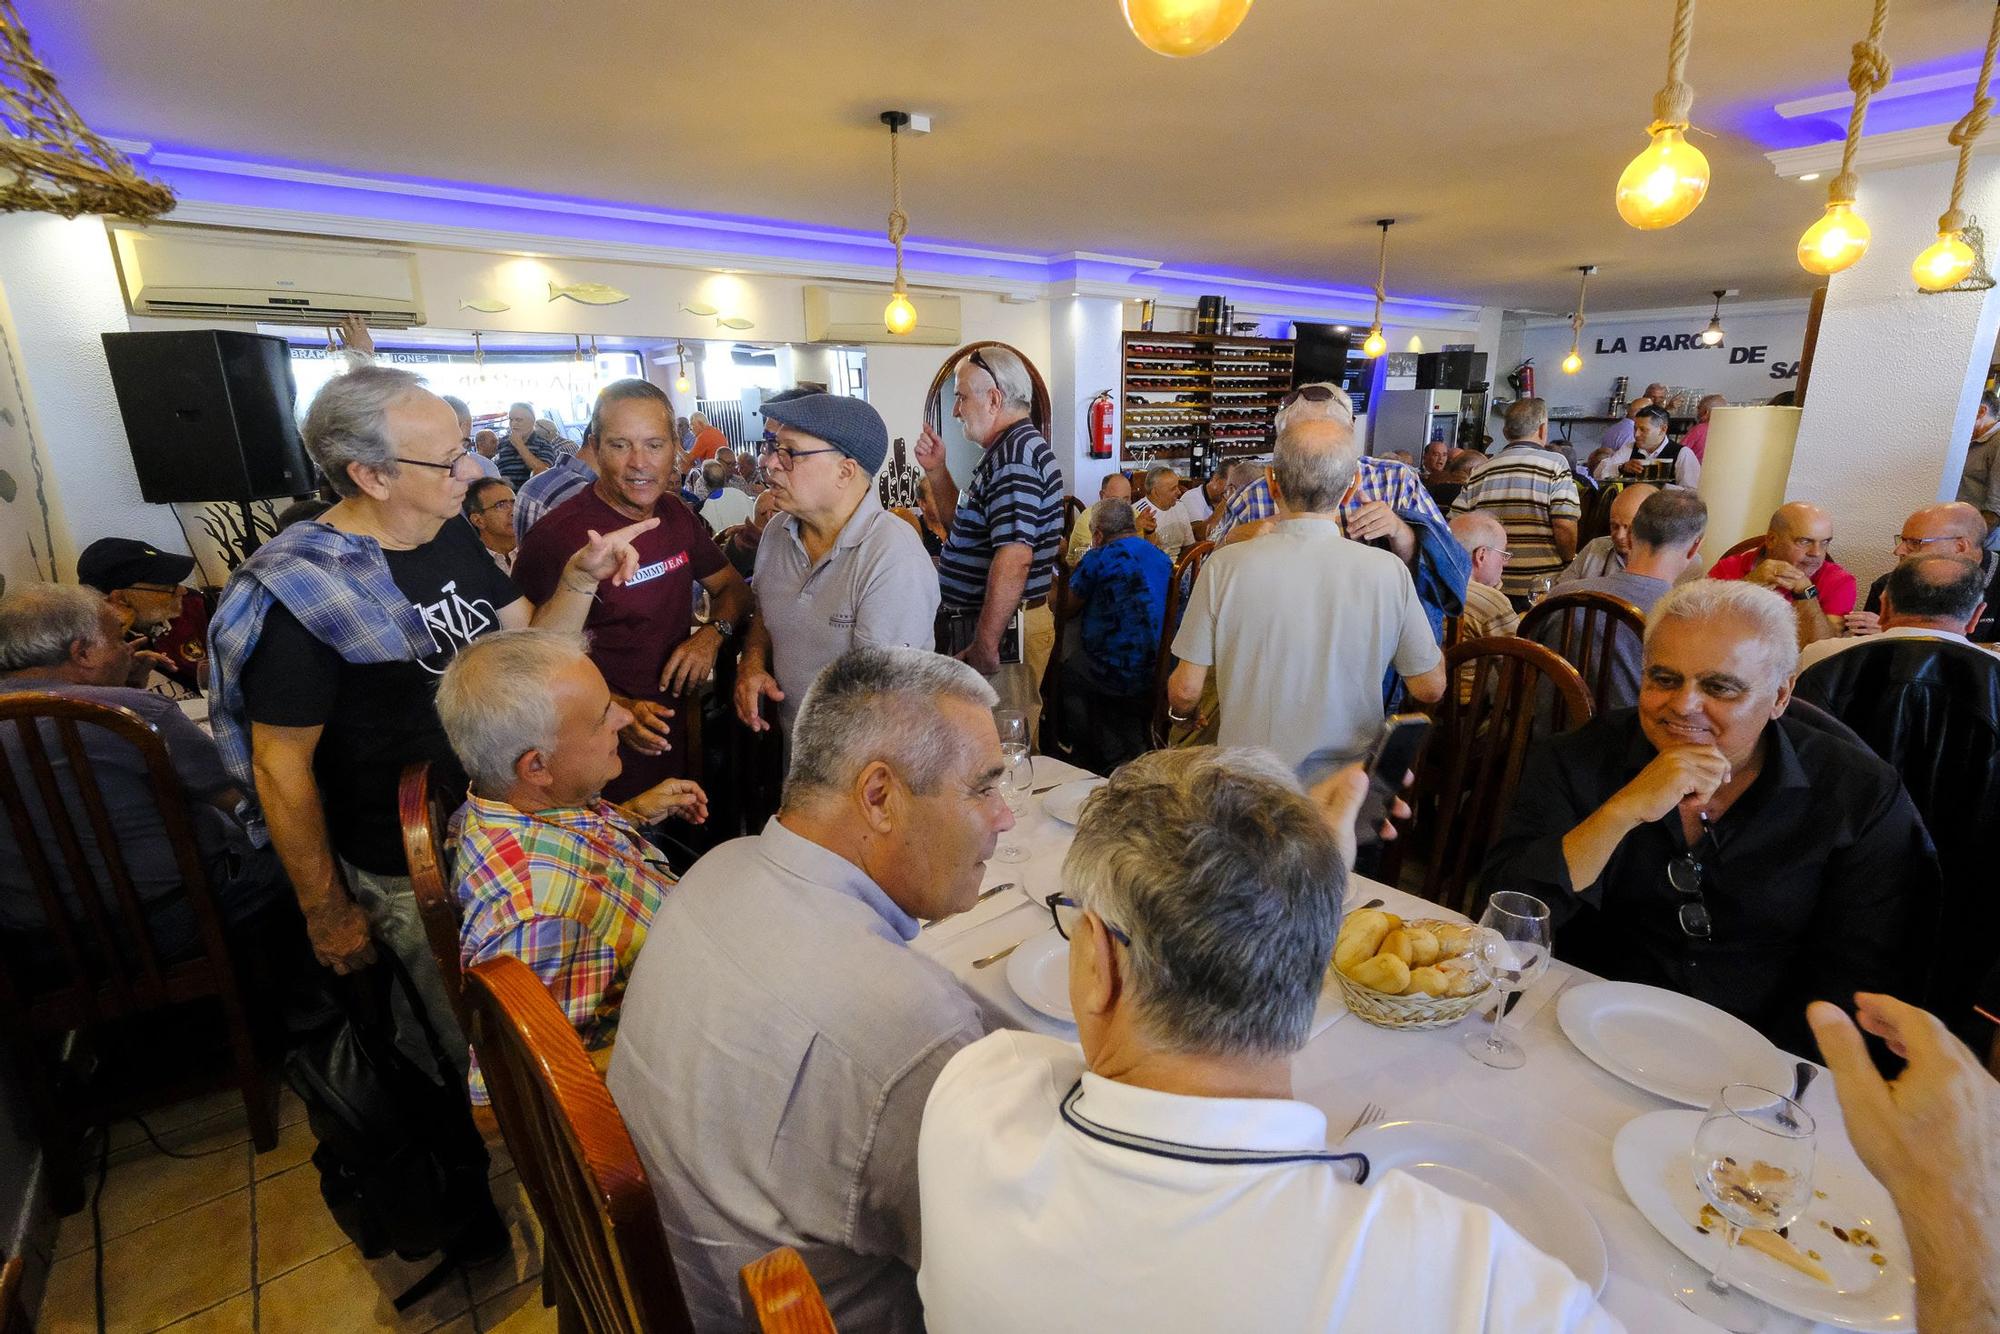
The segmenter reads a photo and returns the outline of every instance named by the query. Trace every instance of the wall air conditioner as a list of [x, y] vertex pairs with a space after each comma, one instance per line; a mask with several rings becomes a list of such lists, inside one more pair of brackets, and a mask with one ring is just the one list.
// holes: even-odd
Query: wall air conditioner
[[911, 296], [920, 316], [918, 326], [908, 335], [891, 335], [884, 326], [883, 313], [893, 293], [887, 287], [845, 288], [807, 285], [803, 288], [806, 337], [810, 342], [877, 344], [911, 344], [955, 347], [960, 344], [960, 301], [957, 296], [925, 292]]
[[413, 251], [195, 228], [115, 226], [110, 231], [126, 297], [134, 315], [330, 326], [348, 315], [358, 315], [373, 328], [405, 328], [426, 323]]

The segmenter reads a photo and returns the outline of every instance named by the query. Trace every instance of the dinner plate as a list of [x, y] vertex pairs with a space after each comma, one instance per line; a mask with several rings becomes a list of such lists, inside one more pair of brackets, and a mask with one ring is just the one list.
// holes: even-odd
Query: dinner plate
[[[1791, 1239], [1816, 1256], [1836, 1282], [1833, 1288], [1760, 1252], [1738, 1246], [1726, 1274], [1732, 1284], [1775, 1307], [1802, 1317], [1860, 1331], [1908, 1330], [1914, 1326], [1915, 1282], [1907, 1241], [1887, 1192], [1859, 1166], [1821, 1154], [1815, 1157], [1812, 1201], [1788, 1230]], [[1690, 1151], [1704, 1112], [1672, 1109], [1645, 1114], [1625, 1124], [1613, 1142], [1614, 1168], [1623, 1190], [1647, 1221], [1696, 1264], [1712, 1268], [1720, 1258], [1724, 1239], [1719, 1228], [1701, 1233], [1694, 1224], [1704, 1200], [1694, 1182]], [[1841, 1241], [1832, 1228], [1871, 1232], [1876, 1246]], [[1880, 1266], [1872, 1261], [1878, 1252], [1885, 1260]]]
[[1792, 1087], [1794, 1062], [1754, 1029], [1720, 1009], [1678, 993], [1634, 983], [1595, 980], [1566, 988], [1557, 1004], [1558, 1023], [1571, 1042], [1589, 1059], [1618, 1078], [1665, 1099], [1706, 1110], [1724, 1085], [1742, 1083], [1783, 1091]]
[[1450, 1124], [1416, 1121], [1393, 1121], [1367, 1127], [1346, 1137], [1340, 1151], [1362, 1151], [1369, 1156], [1371, 1182], [1388, 1170], [1398, 1170], [1459, 1199], [1490, 1208], [1539, 1249], [1563, 1261], [1579, 1279], [1601, 1296], [1608, 1274], [1608, 1255], [1601, 1232], [1585, 1207], [1547, 1171], [1520, 1152], [1488, 1136]]
[[1043, 933], [1023, 941], [1007, 958], [1006, 977], [1016, 994], [1038, 1012], [1067, 1024], [1073, 1024], [1074, 1018], [1068, 991], [1068, 943], [1052, 926]]
[[1051, 789], [1043, 795], [1043, 808], [1046, 813], [1067, 824], [1075, 825], [1079, 817], [1083, 802], [1093, 790], [1109, 781], [1101, 777], [1092, 777], [1066, 783]]

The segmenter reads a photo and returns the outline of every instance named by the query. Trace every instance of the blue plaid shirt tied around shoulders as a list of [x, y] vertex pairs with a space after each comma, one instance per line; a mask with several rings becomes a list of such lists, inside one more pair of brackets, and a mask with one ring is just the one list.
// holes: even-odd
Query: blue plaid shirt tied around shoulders
[[345, 533], [318, 522], [301, 522], [279, 533], [230, 575], [210, 624], [210, 715], [214, 738], [232, 775], [253, 790], [250, 738], [241, 678], [273, 603], [281, 603], [307, 630], [347, 662], [361, 664], [419, 660], [438, 649], [418, 607], [397, 587], [379, 544], [373, 538]]

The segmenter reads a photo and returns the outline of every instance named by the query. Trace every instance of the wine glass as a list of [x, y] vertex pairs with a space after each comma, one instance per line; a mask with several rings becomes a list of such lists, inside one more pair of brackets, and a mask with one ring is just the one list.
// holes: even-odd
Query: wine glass
[[1732, 1287], [1723, 1275], [1743, 1230], [1776, 1230], [1792, 1224], [1810, 1199], [1816, 1124], [1802, 1106], [1781, 1094], [1752, 1085], [1732, 1084], [1721, 1089], [1698, 1129], [1690, 1154], [1694, 1182], [1719, 1219], [1725, 1235], [1721, 1255], [1712, 1272], [1687, 1259], [1671, 1265], [1668, 1278], [1676, 1298], [1690, 1311], [1739, 1334], [1761, 1328], [1768, 1310], [1762, 1303]]
[[1544, 575], [1536, 578], [1532, 581], [1530, 595], [1533, 602], [1539, 602], [1551, 594], [1555, 585], [1554, 576]]
[[1491, 896], [1477, 926], [1471, 958], [1477, 973], [1492, 985], [1496, 994], [1492, 1026], [1486, 1033], [1468, 1032], [1461, 1044], [1466, 1053], [1490, 1067], [1516, 1070], [1526, 1062], [1526, 1051], [1502, 1032], [1509, 994], [1530, 987], [1545, 970], [1550, 951], [1550, 920], [1547, 905], [1529, 894], [1501, 890]]
[[[1033, 784], [1033, 766], [1025, 714], [1019, 709], [995, 709], [994, 715], [1003, 761], [999, 784], [1002, 797], [1017, 819], [1025, 806]], [[1026, 849], [1013, 840], [1010, 832], [995, 850], [994, 859], [1008, 863], [1021, 863], [1029, 858]]]

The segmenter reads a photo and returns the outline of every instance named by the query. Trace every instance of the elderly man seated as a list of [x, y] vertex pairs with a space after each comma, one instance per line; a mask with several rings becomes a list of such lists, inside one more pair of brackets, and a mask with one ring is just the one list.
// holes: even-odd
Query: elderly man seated
[[1122, 1330], [1613, 1330], [1619, 1327], [1563, 1264], [1539, 1252], [1494, 1214], [1392, 1170], [1362, 1189], [1329, 1137], [1323, 1112], [1293, 1098], [1291, 1057], [1305, 1043], [1340, 919], [1353, 824], [1365, 786], [1357, 769], [1338, 778], [1324, 813], [1272, 755], [1202, 747], [1149, 753], [1124, 768], [1088, 802], [1049, 907], [1069, 943], [1069, 990], [1081, 1045], [1039, 1035], [998, 1031], [958, 1053], [938, 1078], [923, 1119], [918, 1168], [923, 1210], [923, 1263], [918, 1283], [930, 1329], [941, 1331]]
[[[1949, 556], [1980, 563], [1986, 588], [1986, 610], [1967, 634], [1974, 643], [1988, 643], [2000, 638], [2000, 594], [1994, 587], [2000, 583], [2000, 554], [1984, 549], [1986, 526], [1984, 517], [1975, 506], [1962, 502], [1949, 502], [1922, 507], [1906, 519], [1892, 547], [1899, 562], [1918, 556]], [[1881, 602], [1890, 576], [1886, 572], [1871, 584], [1861, 610], [1850, 612], [1844, 619], [1844, 632], [1851, 637], [1881, 633]]]
[[1510, 556], [1507, 531], [1502, 523], [1486, 511], [1473, 511], [1452, 517], [1450, 529], [1469, 555], [1471, 569], [1460, 626], [1460, 640], [1516, 633], [1520, 617], [1500, 587]]
[[1830, 557], [1833, 528], [1831, 517], [1816, 504], [1800, 501], [1786, 503], [1773, 513], [1763, 544], [1737, 555], [1723, 557], [1710, 567], [1708, 578], [1720, 580], [1745, 580], [1774, 590], [1792, 601], [1800, 647], [1843, 632], [1845, 616], [1855, 608], [1857, 584], [1853, 576]]
[[[1659, 489], [1650, 483], [1623, 483], [1611, 502], [1607, 517], [1608, 533], [1585, 544], [1557, 577], [1557, 584], [1623, 571], [1631, 549], [1631, 522], [1640, 505]], [[1693, 577], [1701, 577], [1698, 569]]]
[[1145, 473], [1146, 495], [1132, 506], [1139, 534], [1175, 561], [1194, 541], [1192, 517], [1181, 505], [1179, 475], [1173, 467], [1162, 465], [1150, 469]]
[[1099, 772], [1107, 772], [1148, 748], [1147, 726], [1152, 712], [1154, 683], [1168, 587], [1174, 567], [1167, 554], [1135, 532], [1134, 507], [1121, 499], [1102, 500], [1088, 513], [1095, 544], [1070, 575], [1065, 596], [1064, 616], [1079, 621], [1078, 639], [1061, 660], [1066, 726], [1078, 749], [1077, 762]]
[[[547, 986], [590, 1049], [604, 1049], [613, 1041], [624, 984], [662, 897], [675, 881], [663, 854], [636, 831], [673, 815], [699, 823], [706, 815], [706, 796], [692, 780], [669, 779], [615, 807], [603, 800], [602, 789], [621, 769], [617, 738], [631, 715], [616, 702], [578, 633], [526, 629], [501, 632], [470, 644], [445, 670], [436, 701], [444, 729], [471, 782], [460, 829], [455, 888], [461, 909], [461, 960], [466, 967], [506, 954], [523, 960]], [[475, 1065], [470, 1083], [474, 1103], [488, 1101]]]
[[[1071, 530], [1065, 549], [1065, 560], [1073, 570], [1094, 544], [1090, 509], [1079, 515]], [[1116, 499], [1130, 503], [1132, 496], [1132, 481], [1124, 472], [1114, 471], [1101, 479], [1098, 494], [1098, 501]]]
[[1919, 638], [1971, 646], [1970, 632], [1985, 618], [1987, 579], [1979, 560], [1952, 555], [1913, 555], [1902, 559], [1882, 582], [1874, 633], [1864, 636], [1845, 636], [1817, 641], [1803, 649], [1797, 670], [1801, 673], [1853, 646], [1893, 638]]
[[1638, 708], [1608, 711], [1576, 731], [1544, 738], [1532, 749], [1501, 836], [1484, 864], [1484, 882], [1530, 891], [1550, 904], [1559, 956], [1602, 975], [1679, 990], [1735, 1014], [1793, 1053], [1812, 1054], [1802, 1011], [1815, 998], [1847, 1004], [1858, 990], [1909, 994], [1933, 933], [1938, 871], [1931, 843], [1895, 772], [1870, 752], [1787, 714], [1798, 653], [1790, 610], [1780, 594], [1747, 583], [1701, 580], [1670, 591], [1649, 615]]
[[919, 1239], [915, 1136], [936, 1073], [984, 1028], [972, 1001], [943, 967], [906, 949], [924, 920], [972, 908], [998, 835], [1013, 824], [998, 787], [1003, 762], [992, 716], [996, 693], [967, 663], [922, 649], [852, 649], [821, 672], [799, 709], [781, 810], [758, 835], [722, 844], [697, 862], [663, 903], [632, 977], [608, 1081], [649, 1175], [696, 1329], [741, 1330], [738, 1268], [779, 1245], [799, 1249], [843, 1330], [919, 1331], [924, 1323], [914, 1284]]

